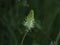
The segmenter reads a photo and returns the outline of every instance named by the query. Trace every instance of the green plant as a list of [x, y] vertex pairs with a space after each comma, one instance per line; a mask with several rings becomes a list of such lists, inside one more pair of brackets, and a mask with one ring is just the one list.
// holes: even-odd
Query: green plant
[[0, 0], [0, 45], [54, 45], [52, 44], [56, 45], [60, 45], [60, 42], [59, 44], [60, 40], [60, 2], [59, 4], [60, 1], [58, 0]]

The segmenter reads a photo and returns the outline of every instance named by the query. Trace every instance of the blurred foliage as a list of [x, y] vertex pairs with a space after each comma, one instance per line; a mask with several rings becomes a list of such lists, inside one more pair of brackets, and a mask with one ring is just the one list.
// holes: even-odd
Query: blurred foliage
[[25, 32], [26, 28], [23, 24], [23, 21], [26, 21], [24, 19], [26, 18], [31, 10], [32, 8], [34, 10], [34, 14], [35, 22], [34, 28], [31, 29], [31, 31], [29, 31], [24, 39], [23, 44], [24, 45], [60, 45], [60, 0], [0, 0], [0, 45], [20, 45], [23, 37], [26, 32], [26, 30]]

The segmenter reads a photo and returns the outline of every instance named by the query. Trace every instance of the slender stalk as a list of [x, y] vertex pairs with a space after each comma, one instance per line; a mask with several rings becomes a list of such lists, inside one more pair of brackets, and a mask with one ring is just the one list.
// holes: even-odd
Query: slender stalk
[[21, 45], [23, 45], [24, 40], [28, 32], [26, 30], [26, 32], [23, 37], [21, 43]]
[[60, 30], [58, 34], [55, 42], [54, 45], [58, 45], [58, 42], [60, 38]]

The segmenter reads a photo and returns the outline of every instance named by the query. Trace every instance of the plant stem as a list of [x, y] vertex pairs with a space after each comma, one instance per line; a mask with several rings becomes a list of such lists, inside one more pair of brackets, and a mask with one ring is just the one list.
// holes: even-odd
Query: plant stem
[[54, 45], [58, 45], [58, 42], [60, 38], [60, 30], [58, 34], [55, 42]]
[[21, 45], [23, 45], [24, 40], [28, 32], [26, 30], [26, 32], [23, 37], [21, 43]]

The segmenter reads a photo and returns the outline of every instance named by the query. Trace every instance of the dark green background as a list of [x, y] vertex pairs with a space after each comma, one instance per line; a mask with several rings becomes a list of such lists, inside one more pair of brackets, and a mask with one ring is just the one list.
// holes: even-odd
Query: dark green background
[[29, 31], [24, 41], [23, 45], [51, 45], [49, 44], [53, 45], [51, 44], [51, 40], [54, 44], [55, 45], [60, 45], [60, 0], [0, 0], [0, 45], [20, 45], [22, 38], [25, 33], [25, 28], [22, 23], [23, 23], [24, 19], [29, 13], [32, 8], [34, 11], [35, 16], [35, 20], [37, 23], [36, 22], [37, 27], [36, 25], [33, 29], [32, 28], [30, 33]]

